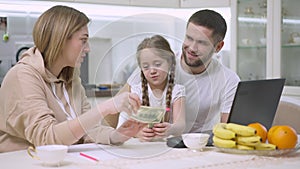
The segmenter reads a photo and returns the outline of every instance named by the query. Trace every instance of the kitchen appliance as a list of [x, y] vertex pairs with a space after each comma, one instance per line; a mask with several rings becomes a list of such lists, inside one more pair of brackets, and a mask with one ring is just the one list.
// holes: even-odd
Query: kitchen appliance
[[30, 48], [29, 46], [22, 46], [24, 47], [19, 48], [16, 53], [16, 62], [18, 62], [23, 52], [24, 52]]
[[12, 64], [12, 60], [10, 59], [5, 58], [3, 59], [0, 58], [0, 87], [1, 85], [1, 84], [5, 75], [10, 68], [11, 68]]

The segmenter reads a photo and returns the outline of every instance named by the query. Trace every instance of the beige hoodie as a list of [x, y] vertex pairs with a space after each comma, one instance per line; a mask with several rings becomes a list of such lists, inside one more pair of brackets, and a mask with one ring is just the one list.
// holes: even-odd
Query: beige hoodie
[[[59, 105], [52, 91], [50, 83], [53, 82], [58, 89], [62, 86], [64, 79], [58, 79], [45, 68], [42, 55], [37, 49], [33, 47], [23, 54], [22, 59], [13, 67], [9, 70], [1, 85], [0, 92], [0, 152], [4, 152], [25, 149], [32, 145], [59, 144], [69, 145], [79, 143], [79, 141], [90, 142], [94, 142], [106, 144], [110, 144], [109, 140], [109, 136], [113, 128], [99, 125], [92, 130], [87, 132], [86, 136], [80, 139], [76, 138], [72, 133], [69, 127], [67, 117], [63, 110]], [[74, 76], [72, 83], [72, 87], [67, 88], [68, 94], [70, 98], [70, 102], [77, 116], [88, 111], [91, 107], [87, 100], [83, 86], [81, 84], [79, 76]], [[82, 126], [88, 126], [90, 122], [79, 119]], [[59, 97], [63, 96], [62, 90], [55, 90]], [[70, 108], [64, 103], [67, 113], [70, 113]]]

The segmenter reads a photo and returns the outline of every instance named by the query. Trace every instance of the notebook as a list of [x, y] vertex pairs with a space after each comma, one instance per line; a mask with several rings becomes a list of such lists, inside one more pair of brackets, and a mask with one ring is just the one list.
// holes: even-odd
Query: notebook
[[261, 80], [241, 81], [239, 82], [233, 103], [231, 109], [229, 117], [228, 122], [241, 124], [243, 125], [247, 125], [254, 122], [258, 122], [264, 125], [268, 130], [272, 125], [273, 121], [282, 92], [285, 83], [285, 79], [281, 78], [279, 79], [267, 79]]

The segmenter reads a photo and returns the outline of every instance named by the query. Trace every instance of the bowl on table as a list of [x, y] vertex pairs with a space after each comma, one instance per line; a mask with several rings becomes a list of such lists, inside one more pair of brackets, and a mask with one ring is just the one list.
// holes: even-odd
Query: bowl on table
[[27, 152], [32, 158], [39, 160], [41, 160], [44, 164], [49, 165], [59, 166], [62, 161], [63, 161], [67, 154], [68, 148], [68, 146], [64, 145], [42, 145], [44, 146], [31, 147], [33, 146], [28, 147]]
[[182, 134], [182, 138], [184, 143], [189, 149], [198, 151], [202, 151], [205, 146], [207, 145], [210, 135], [206, 133], [184, 133], [186, 134]]

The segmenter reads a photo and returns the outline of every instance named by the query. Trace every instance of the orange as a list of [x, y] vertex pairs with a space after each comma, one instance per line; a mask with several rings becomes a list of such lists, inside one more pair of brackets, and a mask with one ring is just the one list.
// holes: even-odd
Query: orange
[[270, 128], [268, 135], [268, 142], [277, 146], [278, 149], [290, 149], [295, 147], [297, 143], [298, 139], [297, 133], [296, 133], [295, 129], [290, 126], [286, 125], [281, 125], [277, 126], [274, 126]]
[[270, 144], [272, 142], [272, 138], [273, 132], [279, 127], [277, 124], [276, 126], [272, 126], [269, 130], [267, 134], [267, 139]]
[[253, 123], [247, 125], [255, 129], [256, 129], [256, 135], [260, 136], [262, 140], [263, 143], [265, 143], [267, 139], [267, 134], [268, 132], [265, 126], [260, 123], [256, 122], [254, 123]]

